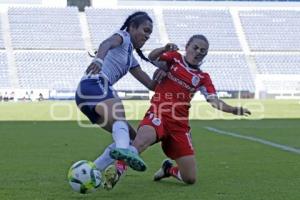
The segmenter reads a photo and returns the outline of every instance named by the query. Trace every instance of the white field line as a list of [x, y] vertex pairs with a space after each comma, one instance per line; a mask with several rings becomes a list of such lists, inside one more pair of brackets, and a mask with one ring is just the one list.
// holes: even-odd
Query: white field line
[[300, 149], [298, 149], [288, 146], [271, 142], [267, 140], [262, 139], [254, 137], [241, 135], [236, 133], [231, 132], [218, 129], [211, 127], [203, 127], [206, 129], [217, 134], [226, 135], [242, 139], [247, 140], [248, 140], [260, 143], [266, 145], [286, 151], [292, 152], [295, 153], [300, 154]]

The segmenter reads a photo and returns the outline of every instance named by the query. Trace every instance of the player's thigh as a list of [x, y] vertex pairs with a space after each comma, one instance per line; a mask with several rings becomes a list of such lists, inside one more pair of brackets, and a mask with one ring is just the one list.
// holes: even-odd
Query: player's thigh
[[126, 120], [125, 117], [125, 112], [124, 107], [121, 100], [118, 98], [109, 98], [111, 99], [107, 99], [98, 103], [95, 108], [96, 113], [100, 116], [100, 120], [98, 122], [99, 125], [107, 130], [111, 132], [113, 122], [121, 120], [123, 121]]
[[[120, 120], [124, 121], [126, 120], [124, 107], [122, 101], [118, 98], [112, 98], [108, 99], [98, 103], [95, 108], [96, 113], [100, 116], [99, 120], [96, 123], [109, 132], [112, 132], [112, 126], [115, 121]], [[129, 129], [130, 139], [133, 140], [136, 136], [136, 130], [127, 122]]]
[[175, 160], [177, 164], [183, 181], [188, 184], [193, 184], [196, 182], [197, 170], [195, 156], [193, 155], [187, 155], [189, 156], [185, 156], [178, 158]]
[[148, 125], [144, 125], [140, 127], [139, 128], [137, 134], [134, 141], [133, 142], [133, 146], [134, 146], [138, 149], [139, 153], [143, 152], [145, 150], [151, 145], [156, 142], [156, 131], [153, 126]]
[[134, 127], [133, 128], [131, 124], [127, 123], [129, 128], [129, 135], [131, 140], [133, 141], [135, 138], [137, 134], [136, 129]]

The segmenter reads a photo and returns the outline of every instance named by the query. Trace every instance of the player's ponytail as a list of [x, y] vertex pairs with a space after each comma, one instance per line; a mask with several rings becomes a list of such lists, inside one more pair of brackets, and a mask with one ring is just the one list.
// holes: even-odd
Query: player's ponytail
[[136, 49], [136, 51], [140, 58], [144, 60], [153, 64], [143, 53], [141, 49]]

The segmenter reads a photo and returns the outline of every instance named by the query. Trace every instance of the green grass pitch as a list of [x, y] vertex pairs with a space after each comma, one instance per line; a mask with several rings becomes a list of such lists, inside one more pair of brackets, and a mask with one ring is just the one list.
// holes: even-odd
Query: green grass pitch
[[[198, 180], [195, 185], [187, 186], [171, 178], [157, 183], [152, 181], [153, 173], [160, 167], [161, 161], [165, 158], [158, 143], [148, 149], [142, 156], [147, 163], [149, 168], [146, 172], [137, 172], [129, 170], [126, 175], [112, 191], [99, 190], [93, 194], [83, 195], [73, 192], [67, 182], [67, 172], [72, 163], [82, 159], [94, 160], [111, 141], [111, 136], [98, 128], [83, 128], [78, 125], [77, 119], [86, 120], [83, 116], [79, 114], [73, 102], [2, 103], [0, 103], [0, 200], [60, 200], [77, 199], [106, 200], [110, 199], [151, 200], [155, 199], [172, 200], [292, 200], [300, 200], [300, 154], [287, 151], [256, 142], [219, 134], [209, 131], [204, 127], [211, 127], [221, 130], [260, 139], [300, 150], [300, 106], [299, 101], [257, 101], [253, 100], [233, 101], [226, 101], [231, 104], [248, 106], [254, 114], [248, 118], [233, 117], [229, 115], [222, 115], [207, 106], [205, 102], [195, 102], [191, 111], [191, 122], [193, 143], [196, 153], [198, 168]], [[149, 102], [130, 101], [126, 103], [127, 115], [133, 125], [137, 128], [138, 123], [137, 119], [141, 119]], [[85, 125], [90, 124], [84, 120]]]

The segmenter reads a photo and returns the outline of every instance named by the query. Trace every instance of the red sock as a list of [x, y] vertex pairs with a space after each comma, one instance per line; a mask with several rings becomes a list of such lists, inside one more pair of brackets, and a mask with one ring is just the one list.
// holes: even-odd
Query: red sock
[[115, 164], [116, 168], [120, 174], [122, 174], [126, 171], [128, 167], [126, 163], [125, 162], [121, 160], [117, 160]]
[[177, 166], [176, 167], [172, 167], [166, 172], [168, 173], [172, 176], [181, 181], [182, 181], [182, 179], [180, 173], [180, 172]]

